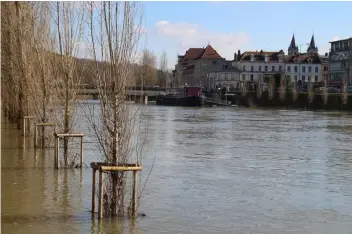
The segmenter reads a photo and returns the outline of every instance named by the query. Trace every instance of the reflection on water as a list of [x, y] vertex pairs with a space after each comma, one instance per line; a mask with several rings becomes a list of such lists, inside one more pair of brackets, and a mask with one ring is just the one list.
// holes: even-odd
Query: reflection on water
[[[145, 154], [143, 178], [147, 177], [155, 156], [156, 161], [145, 189], [140, 211], [146, 213], [147, 217], [135, 220], [117, 219], [99, 221], [91, 219], [90, 209], [91, 203], [91, 170], [87, 168], [54, 170], [53, 149], [38, 150], [34, 151], [32, 137], [23, 138], [15, 127], [2, 118], [1, 180], [2, 198], [2, 233], [235, 233], [352, 233], [352, 155], [351, 151], [352, 133], [352, 116], [344, 113], [308, 112], [285, 110], [256, 110], [224, 108], [191, 108], [148, 106], [143, 113], [143, 121], [149, 121], [148, 143]], [[85, 164], [96, 160], [92, 144], [86, 143], [85, 148]], [[85, 122], [81, 121], [78, 127], [84, 131], [88, 131]]]

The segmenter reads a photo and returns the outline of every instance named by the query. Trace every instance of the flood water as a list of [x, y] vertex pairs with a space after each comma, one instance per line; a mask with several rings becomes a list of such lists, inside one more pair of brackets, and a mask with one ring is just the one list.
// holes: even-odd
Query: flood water
[[[143, 165], [144, 169], [143, 176], [147, 177], [155, 157], [155, 162], [143, 195], [139, 211], [144, 213], [148, 216], [133, 221], [126, 219], [103, 220], [99, 222], [91, 219], [91, 214], [87, 211], [91, 205], [91, 168], [53, 170], [53, 149], [34, 152], [31, 136], [26, 138], [24, 149], [23, 138], [15, 127], [2, 117], [1, 129], [1, 234], [32, 233], [177, 233], [352, 233], [352, 115], [345, 113], [314, 112], [290, 110], [259, 110], [235, 108], [189, 108], [156, 106], [148, 105], [143, 113], [149, 122], [148, 140], [144, 155]], [[86, 143], [84, 149], [86, 165], [96, 160], [90, 143]], [[88, 131], [81, 120], [82, 131]]]

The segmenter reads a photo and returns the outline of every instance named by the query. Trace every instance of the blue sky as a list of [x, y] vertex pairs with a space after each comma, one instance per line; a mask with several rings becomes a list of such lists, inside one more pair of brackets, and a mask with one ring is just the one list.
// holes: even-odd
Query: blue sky
[[[249, 50], [266, 50], [274, 51], [282, 49], [286, 52], [294, 31], [297, 44], [309, 43], [314, 30], [315, 41], [321, 54], [329, 51], [329, 41], [352, 36], [352, 19], [351, 14], [352, 2], [144, 2], [145, 23], [147, 38], [144, 42], [145, 46], [152, 51], [159, 57], [162, 51], [166, 51], [168, 58], [168, 67], [173, 68], [177, 58], [177, 54], [182, 54], [190, 47], [205, 47], [209, 42], [225, 59], [232, 59], [235, 52]], [[302, 51], [306, 50], [308, 46], [302, 45]]]

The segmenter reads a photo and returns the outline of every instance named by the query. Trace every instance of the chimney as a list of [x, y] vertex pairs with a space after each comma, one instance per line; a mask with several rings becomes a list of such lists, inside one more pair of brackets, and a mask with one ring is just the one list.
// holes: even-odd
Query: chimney
[[268, 54], [265, 54], [265, 62], [268, 62], [269, 57]]
[[237, 58], [237, 54], [235, 53], [234, 53], [234, 60], [235, 62]]
[[238, 61], [241, 57], [241, 55], [240, 50], [238, 50], [237, 59]]

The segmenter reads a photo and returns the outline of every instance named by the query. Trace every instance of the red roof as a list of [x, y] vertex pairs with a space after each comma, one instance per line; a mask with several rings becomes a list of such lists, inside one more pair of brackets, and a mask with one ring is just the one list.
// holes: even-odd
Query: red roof
[[204, 49], [202, 48], [190, 48], [186, 53], [184, 57], [184, 59], [196, 59], [200, 56]]
[[184, 57], [184, 59], [193, 59], [197, 60], [200, 59], [222, 59], [222, 57], [209, 45], [205, 48], [190, 48], [186, 53]]
[[222, 59], [222, 58], [209, 44], [203, 51], [201, 55], [200, 55], [198, 59]]

